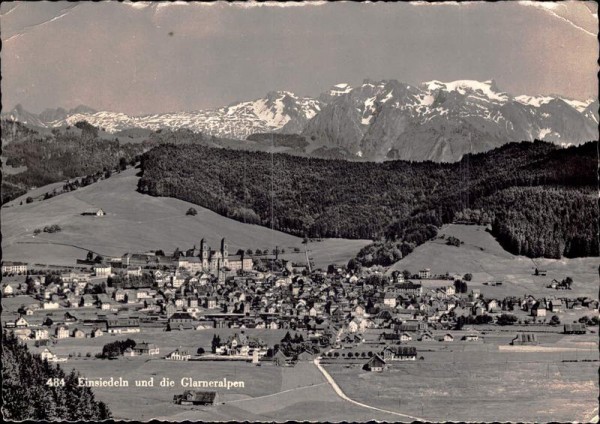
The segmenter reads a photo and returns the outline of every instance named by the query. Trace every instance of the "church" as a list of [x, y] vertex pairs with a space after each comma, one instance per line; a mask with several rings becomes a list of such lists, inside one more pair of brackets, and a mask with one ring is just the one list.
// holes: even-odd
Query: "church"
[[224, 237], [221, 241], [219, 250], [214, 250], [209, 247], [205, 239], [201, 239], [199, 250], [195, 246], [184, 253], [176, 250], [174, 254], [174, 259], [179, 267], [185, 268], [192, 272], [203, 272], [216, 273], [222, 270], [227, 269], [231, 271], [244, 270], [251, 270], [253, 266], [252, 258], [244, 255], [229, 255], [228, 246]]

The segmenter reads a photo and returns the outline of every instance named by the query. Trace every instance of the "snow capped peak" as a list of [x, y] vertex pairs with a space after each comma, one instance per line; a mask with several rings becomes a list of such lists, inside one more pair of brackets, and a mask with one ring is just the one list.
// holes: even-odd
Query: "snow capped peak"
[[543, 104], [546, 104], [555, 99], [553, 97], [545, 96], [537, 96], [522, 95], [514, 97], [515, 101], [525, 105], [531, 105], [529, 106], [539, 107]]
[[335, 85], [329, 90], [328, 95], [331, 97], [337, 97], [350, 92], [353, 88], [347, 83], [340, 83]]
[[462, 95], [471, 94], [482, 96], [495, 101], [504, 102], [508, 100], [508, 95], [498, 91], [494, 80], [489, 80], [482, 82], [474, 80], [458, 80], [445, 83], [437, 80], [433, 80], [422, 84], [423, 87], [430, 91], [441, 90], [449, 92], [457, 92]]

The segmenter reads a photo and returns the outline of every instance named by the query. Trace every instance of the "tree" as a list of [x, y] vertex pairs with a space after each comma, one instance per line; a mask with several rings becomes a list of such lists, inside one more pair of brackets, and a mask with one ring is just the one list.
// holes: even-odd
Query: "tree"
[[471, 281], [472, 279], [472, 274], [470, 273], [468, 273], [464, 275], [463, 278], [466, 281]]
[[86, 261], [90, 262], [93, 261], [93, 253], [92, 251], [88, 251], [86, 258]]
[[560, 324], [560, 320], [558, 316], [556, 315], [551, 316], [550, 325], [554, 325], [552, 326], [558, 325]]
[[402, 271], [403, 276], [405, 280], [406, 280], [410, 279], [412, 274], [411, 273], [410, 271], [405, 269], [405, 270]]
[[195, 208], [191, 207], [187, 210], [186, 215], [192, 216], [196, 216], [198, 212], [197, 211]]
[[34, 230], [34, 235], [38, 235], [42, 232], [41, 231], [39, 228]]
[[221, 345], [221, 340], [219, 335], [215, 334], [214, 333], [211, 343], [211, 349], [212, 353], [216, 353], [216, 349]]
[[27, 197], [26, 199], [26, 203], [28, 204], [33, 202], [33, 198], [31, 197]]
[[125, 157], [121, 157], [119, 160], [119, 169], [122, 171], [126, 170], [128, 162], [126, 158]]
[[201, 355], [205, 353], [205, 349], [201, 347], [200, 346], [197, 350], [197, 355]]
[[250, 248], [249, 247], [246, 251], [247, 256], [248, 255], [252, 255], [253, 254], [253, 250]]

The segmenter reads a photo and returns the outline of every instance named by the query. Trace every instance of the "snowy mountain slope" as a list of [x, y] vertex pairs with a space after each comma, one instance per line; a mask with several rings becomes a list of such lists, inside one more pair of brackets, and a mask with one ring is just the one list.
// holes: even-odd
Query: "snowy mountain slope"
[[498, 89], [493, 80], [486, 81], [460, 80], [452, 82], [428, 81], [416, 87], [393, 80], [377, 82], [366, 80], [363, 84], [331, 98], [328, 104], [308, 123], [303, 132], [315, 145], [344, 148], [357, 157], [375, 160], [394, 158], [412, 160], [456, 161], [469, 152], [482, 152], [509, 142], [543, 139], [564, 145], [577, 144], [598, 138], [597, 102], [575, 100], [549, 96], [513, 96]]
[[21, 106], [2, 116], [4, 117], [43, 127], [60, 127], [72, 125], [79, 121], [84, 120], [111, 133], [131, 128], [144, 128], [154, 130], [161, 128], [177, 129], [186, 128], [194, 131], [227, 138], [245, 139], [250, 134], [273, 131], [291, 133], [299, 133], [308, 120], [315, 116], [323, 105], [319, 100], [299, 96], [286, 91], [269, 92], [266, 97], [252, 101], [242, 102], [216, 109], [135, 116], [117, 112], [97, 111], [81, 106], [68, 112], [61, 108], [54, 110], [45, 111], [38, 115], [26, 112]]
[[133, 128], [153, 129], [185, 129], [225, 138], [244, 140], [251, 134], [266, 133], [301, 134], [310, 145], [297, 147], [306, 154], [323, 152], [356, 159], [381, 160], [392, 158], [414, 160], [457, 161], [465, 154], [485, 151], [509, 142], [542, 139], [564, 145], [579, 144], [586, 141], [598, 139], [598, 100], [579, 101], [558, 96], [511, 95], [500, 90], [494, 81], [459, 80], [451, 82], [429, 81], [416, 86], [392, 80], [374, 81], [366, 79], [362, 84], [354, 87], [346, 83], [337, 84], [316, 99], [298, 96], [288, 91], [274, 91], [259, 99], [236, 103], [216, 109], [137, 116], [116, 112], [98, 111], [82, 106], [67, 111], [63, 109], [47, 110], [38, 115], [30, 113], [19, 106], [2, 116], [32, 125], [49, 128], [71, 125], [84, 120], [111, 133]]

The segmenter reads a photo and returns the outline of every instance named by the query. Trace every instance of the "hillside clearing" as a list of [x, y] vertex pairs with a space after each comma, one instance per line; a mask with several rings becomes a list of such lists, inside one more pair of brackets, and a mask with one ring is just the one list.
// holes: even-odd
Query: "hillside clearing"
[[[238, 249], [268, 249], [270, 253], [276, 246], [285, 249], [289, 259], [305, 263], [305, 255], [290, 253], [296, 248], [304, 252], [304, 246], [301, 238], [256, 225], [246, 224], [226, 218], [199, 206], [172, 198], [146, 196], [136, 191], [138, 178], [132, 168], [108, 179], [44, 201], [3, 208], [2, 231], [3, 235], [2, 246], [4, 259], [46, 264], [74, 265], [77, 258], [84, 258], [88, 250], [104, 255], [117, 256], [125, 253], [161, 249], [168, 252], [178, 247], [182, 249], [198, 246], [201, 238], [207, 239], [210, 245], [217, 246], [223, 236], [227, 238], [231, 254]], [[317, 267], [324, 267], [333, 262], [346, 262], [371, 241], [365, 240], [323, 239], [323, 241], [308, 243], [309, 254]], [[34, 238], [33, 230], [57, 223], [62, 228], [61, 232], [50, 234], [43, 233]], [[102, 208], [106, 213], [105, 217], [81, 216], [82, 211]], [[192, 206], [199, 212], [196, 216], [186, 216], [185, 212]], [[38, 188], [38, 192], [42, 193], [44, 188]]]
[[[522, 256], [517, 256], [505, 251], [493, 237], [483, 226], [450, 224], [442, 227], [438, 232], [439, 236], [445, 235], [445, 239], [437, 238], [418, 247], [410, 254], [390, 267], [388, 273], [407, 269], [413, 273], [428, 267], [433, 274], [457, 273], [461, 275], [471, 273], [474, 279], [468, 283], [469, 289], [478, 288], [485, 297], [502, 298], [509, 295], [520, 296], [525, 294], [567, 296], [571, 297], [584, 296], [596, 297], [598, 290], [598, 257], [568, 259], [564, 258], [559, 260], [539, 258], [533, 259]], [[545, 287], [554, 279], [561, 280], [570, 275], [574, 279], [573, 289], [568, 291], [559, 291]], [[460, 247], [447, 245], [446, 240], [450, 235], [464, 242]], [[535, 267], [548, 271], [546, 276], [534, 276]], [[502, 281], [502, 286], [483, 285], [485, 282]], [[426, 286], [428, 280], [422, 280]]]

